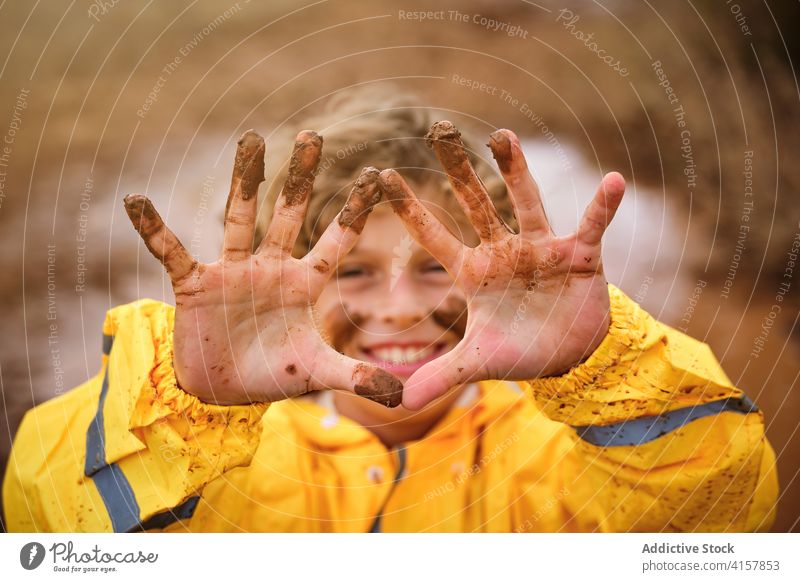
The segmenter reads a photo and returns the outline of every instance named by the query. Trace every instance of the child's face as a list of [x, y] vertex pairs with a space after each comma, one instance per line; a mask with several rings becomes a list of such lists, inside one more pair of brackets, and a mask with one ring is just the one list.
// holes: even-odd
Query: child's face
[[412, 239], [401, 220], [383, 203], [370, 217], [355, 248], [341, 261], [335, 275], [331, 278], [317, 303], [317, 308], [328, 339], [337, 350], [355, 359], [372, 362], [404, 380], [423, 365], [453, 348], [460, 339], [457, 325], [450, 325], [441, 314], [464, 306], [463, 297], [444, 268], [423, 248]]

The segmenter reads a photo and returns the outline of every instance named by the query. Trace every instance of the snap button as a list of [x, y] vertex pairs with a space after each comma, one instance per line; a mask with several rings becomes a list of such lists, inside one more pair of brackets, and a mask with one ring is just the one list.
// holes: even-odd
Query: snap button
[[332, 412], [321, 419], [321, 423], [322, 427], [328, 429], [335, 427], [338, 423], [339, 419], [337, 413]]
[[384, 472], [382, 468], [376, 465], [371, 465], [367, 470], [367, 478], [372, 482], [377, 484], [383, 481]]

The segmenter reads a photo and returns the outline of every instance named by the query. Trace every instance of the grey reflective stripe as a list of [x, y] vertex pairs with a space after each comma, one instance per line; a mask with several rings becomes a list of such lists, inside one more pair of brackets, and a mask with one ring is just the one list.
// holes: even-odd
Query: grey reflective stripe
[[656, 416], [639, 418], [610, 425], [600, 426], [579, 426], [573, 427], [582, 439], [594, 445], [603, 447], [640, 445], [654, 440], [685, 425], [694, 420], [724, 412], [733, 412], [744, 414], [758, 411], [757, 407], [747, 396], [740, 398], [732, 398], [711, 402], [705, 404], [678, 409]]
[[103, 334], [103, 345], [102, 349], [104, 355], [109, 356], [113, 344], [114, 336]]
[[383, 513], [388, 502], [389, 498], [395, 489], [398, 483], [404, 475], [406, 466], [407, 452], [405, 447], [401, 446], [397, 449], [398, 457], [398, 469], [394, 478], [393, 484], [388, 495], [375, 518], [371, 527], [368, 533], [381, 533], [381, 525]]
[[121, 469], [115, 462], [94, 473], [92, 479], [104, 503], [112, 524], [114, 532], [127, 532], [139, 527], [140, 519], [139, 514], [140, 510], [134, 493], [127, 479]]
[[[91, 477], [104, 503], [112, 524], [114, 532], [127, 532], [158, 528], [162, 528], [180, 519], [186, 519], [193, 515], [199, 500], [199, 496], [191, 497], [177, 507], [155, 515], [142, 524], [140, 517], [140, 509], [131, 485], [121, 468], [115, 463], [110, 464], [106, 463], [103, 408], [109, 387], [109, 362], [106, 367], [99, 399], [97, 411], [87, 430], [86, 441], [86, 458], [84, 471], [86, 475]], [[103, 335], [103, 354], [109, 356], [113, 345], [114, 337], [109, 335]]]
[[[84, 473], [91, 477], [105, 505], [115, 532], [128, 532], [140, 523], [138, 503], [129, 482], [117, 463], [107, 464], [105, 454], [104, 421], [103, 411], [109, 385], [109, 364], [107, 363], [99, 399], [97, 411], [87, 430], [86, 441], [86, 456]], [[103, 335], [103, 353], [109, 357], [113, 342], [113, 336]]]
[[[99, 398], [98, 409], [87, 430], [86, 441], [86, 454], [84, 471], [85, 475], [90, 476], [94, 474], [99, 470], [107, 466], [105, 455], [104, 432], [104, 420], [103, 413], [104, 405], [108, 390], [108, 363], [105, 372]], [[113, 336], [103, 335], [103, 353], [107, 356], [109, 355], [113, 344]]]

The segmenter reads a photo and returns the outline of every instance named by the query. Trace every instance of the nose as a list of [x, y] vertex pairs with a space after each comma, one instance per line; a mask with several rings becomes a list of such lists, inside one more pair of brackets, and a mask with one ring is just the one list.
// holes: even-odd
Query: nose
[[404, 327], [408, 327], [422, 321], [428, 312], [425, 306], [425, 297], [411, 277], [401, 272], [391, 279], [387, 285], [381, 290], [381, 297], [376, 306], [375, 317], [380, 322]]

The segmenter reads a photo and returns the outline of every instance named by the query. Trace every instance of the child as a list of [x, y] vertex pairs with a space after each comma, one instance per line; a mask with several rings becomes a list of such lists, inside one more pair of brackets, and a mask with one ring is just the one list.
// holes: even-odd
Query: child
[[471, 165], [458, 131], [448, 122], [435, 123], [426, 137], [442, 166], [438, 166], [421, 138], [431, 121], [431, 112], [369, 94], [370, 113], [357, 95], [333, 101], [327, 118], [316, 120], [326, 139], [308, 130], [298, 135], [287, 176], [272, 213], [257, 224], [257, 187], [263, 179], [264, 140], [249, 131], [239, 143], [226, 216], [222, 258], [204, 266], [192, 259], [143, 195], [126, 197], [126, 209], [151, 252], [164, 263], [173, 283], [177, 308], [146, 299], [111, 310], [105, 320], [103, 369], [89, 382], [30, 411], [19, 429], [3, 488], [8, 527], [14, 531], [304, 531], [308, 532], [453, 531], [767, 531], [773, 520], [777, 486], [773, 451], [765, 439], [763, 415], [727, 378], [707, 346], [658, 322], [603, 278], [600, 240], [622, 198], [625, 183], [618, 173], [607, 174], [574, 234], [560, 238], [553, 235], [515, 135], [506, 129], [492, 133], [489, 144], [508, 190], [475, 155]]

